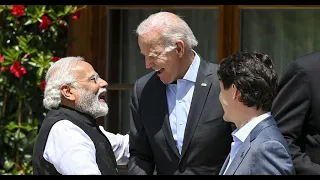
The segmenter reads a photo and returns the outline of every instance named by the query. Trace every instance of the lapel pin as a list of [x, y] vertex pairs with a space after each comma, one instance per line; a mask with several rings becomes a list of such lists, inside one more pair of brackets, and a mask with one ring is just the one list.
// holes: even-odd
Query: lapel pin
[[201, 86], [207, 86], [207, 84], [205, 83], [201, 83]]

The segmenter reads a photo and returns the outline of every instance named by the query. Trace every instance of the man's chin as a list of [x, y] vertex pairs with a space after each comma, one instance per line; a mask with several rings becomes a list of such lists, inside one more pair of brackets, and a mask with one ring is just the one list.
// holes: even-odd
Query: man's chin
[[100, 111], [95, 113], [94, 117], [97, 118], [102, 117], [107, 115], [109, 110], [107, 106], [106, 107], [100, 108]]

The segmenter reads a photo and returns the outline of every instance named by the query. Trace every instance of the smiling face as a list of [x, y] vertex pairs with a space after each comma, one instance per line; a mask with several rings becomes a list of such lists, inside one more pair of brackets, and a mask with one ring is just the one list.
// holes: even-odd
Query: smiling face
[[89, 114], [95, 118], [99, 117], [104, 116], [108, 113], [108, 107], [105, 101], [107, 82], [100, 78], [93, 68], [89, 63], [85, 62], [78, 62], [76, 66], [72, 70], [77, 82], [77, 87], [72, 90], [74, 95], [75, 107], [80, 111]]
[[158, 77], [159, 75], [161, 81], [167, 84], [169, 84], [177, 79], [178, 79], [179, 73], [179, 69], [181, 61], [178, 54], [175, 48], [167, 49], [166, 49], [163, 42], [153, 34], [148, 35], [140, 36], [138, 38], [138, 42], [141, 52], [145, 57], [145, 64], [147, 69], [151, 68], [155, 71], [157, 71]]

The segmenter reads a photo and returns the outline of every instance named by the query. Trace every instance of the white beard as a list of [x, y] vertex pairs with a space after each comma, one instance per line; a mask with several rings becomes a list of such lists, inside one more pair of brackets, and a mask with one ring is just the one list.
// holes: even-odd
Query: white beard
[[79, 98], [78, 102], [76, 104], [76, 109], [82, 112], [90, 115], [95, 118], [101, 117], [102, 116], [106, 116], [108, 113], [108, 109], [109, 111], [108, 105], [104, 102], [99, 101], [99, 94], [104, 91], [106, 90], [101, 88], [97, 94], [97, 95], [89, 91], [82, 88], [79, 88], [78, 91], [80, 95]]

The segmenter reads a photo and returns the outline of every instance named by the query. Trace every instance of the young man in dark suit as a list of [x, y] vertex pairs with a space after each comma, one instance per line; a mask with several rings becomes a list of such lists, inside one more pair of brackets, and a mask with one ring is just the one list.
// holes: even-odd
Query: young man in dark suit
[[283, 73], [280, 79], [278, 89], [278, 94], [274, 101], [272, 113], [281, 131], [288, 143], [293, 160], [294, 166], [298, 175], [320, 175], [320, 92], [320, 82], [319, 78], [320, 66], [320, 52], [316, 52], [301, 57], [289, 63]]
[[230, 149], [231, 137], [231, 124], [223, 121], [223, 110], [218, 98], [219, 92], [219, 81], [216, 74], [218, 66], [202, 59], [193, 49], [198, 43], [192, 31], [185, 21], [176, 15], [168, 12], [160, 12], [151, 15], [139, 25], [136, 31], [141, 52], [145, 57], [146, 68], [151, 68], [155, 71], [142, 77], [136, 81], [133, 90], [131, 109], [133, 120], [130, 131], [130, 159], [128, 165], [128, 174], [153, 174], [155, 169], [157, 174], [218, 174], [221, 167]]

